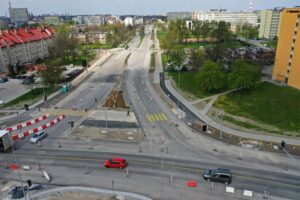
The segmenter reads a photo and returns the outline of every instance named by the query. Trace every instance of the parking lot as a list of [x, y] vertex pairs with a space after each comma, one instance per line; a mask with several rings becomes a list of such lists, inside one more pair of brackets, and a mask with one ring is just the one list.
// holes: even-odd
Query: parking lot
[[29, 87], [23, 84], [21, 84], [21, 80], [15, 79], [8, 79], [10, 80], [4, 83], [0, 83], [0, 100], [5, 102], [6, 103], [17, 98], [18, 97], [28, 92], [30, 89]]

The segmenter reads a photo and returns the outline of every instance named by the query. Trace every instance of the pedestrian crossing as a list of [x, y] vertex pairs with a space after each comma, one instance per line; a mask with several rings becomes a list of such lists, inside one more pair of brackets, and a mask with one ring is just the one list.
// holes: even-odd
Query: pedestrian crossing
[[50, 114], [50, 115], [54, 115], [55, 116], [65, 114], [67, 116], [71, 116], [86, 117], [90, 116], [93, 112], [93, 110], [75, 109], [77, 110], [69, 109], [48, 109], [44, 112]]
[[147, 114], [146, 116], [149, 122], [153, 122], [166, 121], [168, 120], [166, 115], [162, 113], [158, 113], [156, 114]]

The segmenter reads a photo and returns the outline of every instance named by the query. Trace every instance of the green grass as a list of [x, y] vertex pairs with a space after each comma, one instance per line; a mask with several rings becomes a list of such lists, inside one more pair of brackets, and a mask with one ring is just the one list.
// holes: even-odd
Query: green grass
[[289, 87], [282, 87], [274, 85], [270, 83], [261, 83], [251, 90], [243, 90], [232, 93], [219, 97], [215, 104], [216, 107], [224, 109], [225, 111], [229, 113], [237, 116], [241, 116], [247, 118], [276, 127], [283, 131], [300, 131], [300, 91]]
[[152, 73], [150, 72], [154, 72], [155, 68], [156, 61], [156, 57], [157, 53], [152, 53], [151, 55], [151, 59], [149, 72]]
[[131, 55], [131, 54], [132, 53], [128, 54], [125, 60], [125, 64], [127, 67], [128, 63], [128, 60]]
[[265, 44], [270, 47], [277, 48], [278, 41], [276, 40], [269, 40], [271, 41], [267, 41]]
[[108, 49], [110, 48], [110, 44], [106, 43], [107, 44], [101, 44], [97, 43], [99, 44], [80, 44], [79, 50], [81, 50], [81, 51], [86, 49], [90, 50], [101, 49], [99, 48], [104, 49]]
[[167, 32], [157, 31], [157, 37], [159, 41], [159, 42], [161, 45], [162, 41], [166, 36]]
[[[42, 88], [35, 88], [27, 93], [9, 102], [2, 107], [16, 107], [14, 106], [21, 107], [25, 105], [23, 104], [29, 103], [27, 104], [32, 104], [42, 99], [43, 99], [43, 90]], [[44, 89], [45, 90], [45, 94], [48, 96], [57, 90], [57, 88], [52, 88], [48, 87]]]
[[[218, 44], [215, 42], [201, 42], [197, 43], [196, 42], [192, 43], [183, 43], [178, 45], [178, 47], [187, 48], [192, 48], [207, 47], [214, 44]], [[238, 48], [246, 46], [241, 43], [237, 41], [227, 41], [229, 42], [220, 43], [226, 48], [233, 48], [231, 49]]]
[[[85, 56], [81, 53], [81, 54], [75, 57], [75, 59], [74, 60], [71, 56], [68, 58], [66, 57], [65, 59], [57, 58], [56, 59], [50, 58], [46, 60], [46, 65], [53, 66], [59, 66], [68, 65], [72, 64], [76, 66], [80, 65], [80, 66], [82, 65], [82, 61], [85, 60]], [[92, 60], [96, 57], [96, 53], [93, 51], [89, 51], [87, 57], [88, 62]]]
[[195, 72], [180, 72], [180, 84], [178, 84], [179, 82], [179, 72], [168, 72], [168, 75], [173, 77], [173, 79], [176, 83], [177, 88], [178, 87], [185, 92], [191, 93], [192, 94], [199, 98], [203, 98], [214, 94], [216, 93], [209, 93], [204, 91], [200, 89], [199, 84], [198, 84], [196, 79], [197, 73]]

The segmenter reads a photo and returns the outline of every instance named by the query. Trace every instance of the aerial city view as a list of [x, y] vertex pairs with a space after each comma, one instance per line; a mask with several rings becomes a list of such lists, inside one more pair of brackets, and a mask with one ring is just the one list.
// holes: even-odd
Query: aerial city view
[[300, 200], [300, 0], [84, 0], [0, 0], [0, 200], [230, 200]]

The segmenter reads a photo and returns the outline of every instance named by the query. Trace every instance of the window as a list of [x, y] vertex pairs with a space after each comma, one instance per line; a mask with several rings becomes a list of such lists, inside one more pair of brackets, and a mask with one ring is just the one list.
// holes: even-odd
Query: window
[[288, 77], [285, 78], [285, 83], [288, 83]]

